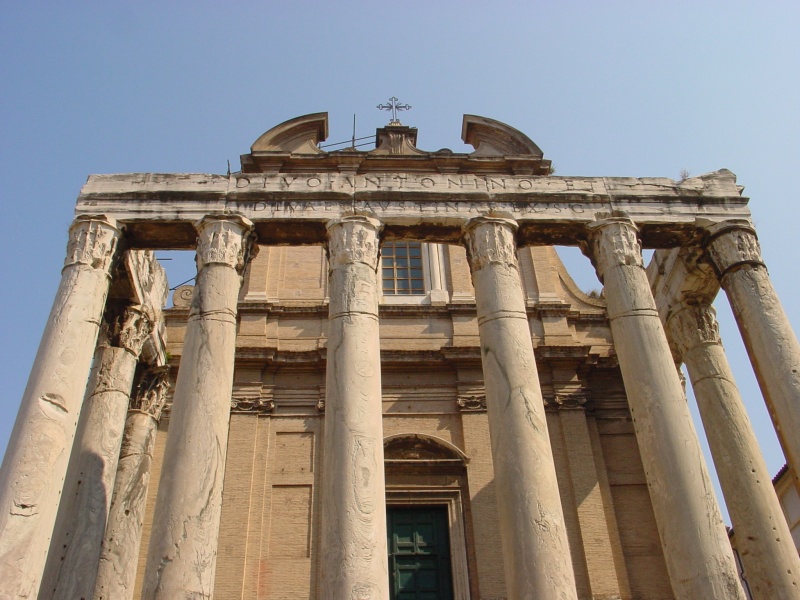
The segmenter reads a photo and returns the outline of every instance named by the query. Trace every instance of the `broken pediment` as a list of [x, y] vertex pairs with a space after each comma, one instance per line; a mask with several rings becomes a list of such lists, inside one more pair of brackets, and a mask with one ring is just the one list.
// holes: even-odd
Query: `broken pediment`
[[263, 134], [251, 146], [252, 153], [265, 152], [276, 152], [292, 154], [324, 154], [317, 145], [328, 138], [328, 115], [326, 111], [302, 116], [286, 121], [274, 127]]
[[499, 121], [475, 115], [464, 115], [462, 126], [462, 140], [476, 149], [471, 156], [501, 156], [528, 155], [538, 158], [543, 158], [543, 152], [531, 139], [516, 129]]

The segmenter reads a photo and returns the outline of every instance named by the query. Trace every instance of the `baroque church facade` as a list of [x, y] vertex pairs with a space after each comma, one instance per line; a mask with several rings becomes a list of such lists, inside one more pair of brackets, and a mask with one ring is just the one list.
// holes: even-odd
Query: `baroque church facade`
[[[491, 119], [465, 114], [461, 136], [474, 153], [418, 150], [416, 130], [395, 120], [377, 131], [374, 150], [323, 151], [328, 115], [320, 112], [281, 123], [258, 138], [235, 174], [136, 174], [91, 176], [79, 198], [61, 284], [0, 476], [0, 597], [16, 598], [415, 599], [798, 598], [798, 554], [725, 358], [710, 303], [722, 288], [733, 305], [789, 463], [781, 489], [797, 494], [793, 457], [800, 456], [799, 348], [766, 274], [743, 191], [728, 170], [686, 180], [556, 177], [537, 145], [519, 131]], [[734, 526], [735, 557], [711, 487], [676, 365], [686, 363]], [[198, 279], [175, 290], [172, 308], [164, 309], [167, 281], [151, 251], [162, 248], [197, 248]], [[578, 244], [593, 263], [605, 291], [588, 296], [574, 283], [553, 246]], [[658, 248], [647, 269], [640, 248]]]

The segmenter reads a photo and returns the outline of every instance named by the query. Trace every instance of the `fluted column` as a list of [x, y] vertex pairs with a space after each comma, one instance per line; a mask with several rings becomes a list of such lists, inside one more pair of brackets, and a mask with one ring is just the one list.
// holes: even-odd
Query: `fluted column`
[[152, 321], [137, 307], [126, 307], [116, 315], [112, 312], [97, 350], [79, 423], [50, 551], [38, 600], [90, 598], [93, 592], [102, 541], [111, 500], [125, 421], [135, 370], [144, 344], [152, 329]]
[[727, 294], [731, 307], [788, 462], [798, 470], [800, 466], [800, 346], [770, 280], [755, 232], [750, 225], [733, 222], [711, 228], [711, 238], [708, 244], [708, 253], [720, 279], [721, 286]]
[[378, 291], [377, 272], [380, 222], [366, 217], [352, 216], [329, 222], [327, 233], [330, 296], [324, 439], [320, 555], [322, 580], [318, 586], [320, 598], [326, 600], [389, 600], [388, 580], [386, 513], [382, 423], [380, 346], [378, 319]]
[[252, 240], [252, 222], [239, 216], [205, 217], [195, 225], [198, 233], [197, 262], [198, 272], [176, 384], [150, 543], [142, 598], [170, 600], [178, 598], [206, 599], [212, 597], [230, 414], [230, 401], [233, 378], [236, 334], [237, 300], [241, 283], [241, 274], [249, 259]]
[[168, 367], [150, 367], [144, 372], [130, 401], [115, 480], [113, 497], [110, 506], [102, 547], [94, 592], [94, 600], [129, 600], [133, 598], [146, 501], [158, 423], [165, 401], [168, 388]]
[[747, 580], [756, 599], [767, 599], [800, 597], [800, 561], [768, 472], [721, 343], [714, 310], [709, 306], [684, 305], [671, 315], [667, 323], [670, 336], [687, 367], [720, 483], [731, 518]]
[[584, 249], [591, 257], [604, 288], [611, 330], [620, 365], [666, 563], [674, 593], [680, 599], [726, 600], [743, 598], [743, 590], [739, 582], [731, 549], [714, 495], [688, 408], [643, 266], [636, 228], [629, 219], [611, 218], [589, 225], [588, 245]]
[[515, 240], [516, 222], [506, 219], [479, 217], [466, 224], [464, 234], [476, 299], [487, 408], [507, 586], [510, 598], [522, 600], [541, 598], [573, 599], [577, 597], [573, 570], [556, 475], [517, 261]]
[[62, 488], [110, 282], [110, 270], [115, 257], [121, 232], [113, 221], [100, 217], [78, 217], [70, 229], [67, 253], [60, 283], [27, 385], [0, 472], [0, 598], [34, 598], [38, 591], [58, 508]]

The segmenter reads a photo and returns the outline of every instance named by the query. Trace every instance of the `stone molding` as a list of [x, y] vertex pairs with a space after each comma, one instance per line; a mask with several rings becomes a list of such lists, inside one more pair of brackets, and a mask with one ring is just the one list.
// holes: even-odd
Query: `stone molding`
[[688, 351], [702, 344], [720, 344], [719, 328], [715, 315], [715, 310], [709, 305], [685, 305], [673, 313], [667, 321], [667, 330], [670, 336], [670, 340], [677, 350], [682, 361]]
[[109, 273], [114, 260], [122, 231], [116, 225], [116, 220], [103, 216], [87, 216], [77, 216], [70, 228], [64, 267], [81, 264]]
[[591, 260], [599, 279], [603, 282], [605, 270], [618, 265], [635, 266], [643, 267], [643, 261], [637, 227], [631, 220], [625, 217], [610, 217], [587, 225], [588, 236], [587, 241], [581, 245], [581, 249]]
[[732, 223], [722, 225], [712, 232], [712, 236], [707, 245], [708, 255], [710, 261], [716, 270], [720, 280], [730, 271], [745, 264], [764, 266], [760, 247], [755, 230], [748, 223]]
[[355, 215], [333, 220], [327, 223], [327, 243], [326, 250], [330, 270], [346, 264], [362, 263], [370, 267], [373, 271], [377, 270], [379, 255], [379, 237], [382, 230], [382, 224], [377, 220], [365, 216]]
[[477, 217], [469, 221], [464, 225], [463, 234], [468, 259], [472, 272], [479, 271], [489, 264], [499, 263], [518, 269], [515, 236], [517, 225], [512, 219], [489, 217]]
[[194, 224], [198, 234], [197, 241], [197, 263], [198, 271], [208, 264], [222, 264], [234, 268], [241, 275], [248, 262], [255, 254], [256, 248], [253, 224], [248, 218], [237, 216], [207, 216]]
[[168, 392], [170, 388], [168, 366], [160, 366], [158, 367], [151, 367], [142, 372], [134, 394], [132, 395], [129, 407], [129, 412], [140, 412], [148, 415], [156, 421], [160, 420], [165, 407]]

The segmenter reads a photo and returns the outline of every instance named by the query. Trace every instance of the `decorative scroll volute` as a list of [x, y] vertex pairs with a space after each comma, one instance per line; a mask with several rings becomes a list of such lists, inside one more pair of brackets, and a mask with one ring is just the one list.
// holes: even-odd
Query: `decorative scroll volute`
[[517, 269], [517, 260], [515, 235], [517, 228], [516, 222], [510, 219], [487, 217], [478, 217], [471, 220], [464, 226], [463, 233], [469, 263], [472, 273], [479, 271], [489, 264], [497, 262]]
[[702, 344], [713, 343], [719, 344], [720, 340], [718, 323], [715, 316], [715, 310], [709, 305], [699, 306], [691, 306], [685, 306], [670, 316], [667, 322], [667, 327], [673, 344], [679, 352], [681, 359], [692, 349]]
[[102, 217], [83, 217], [77, 217], [70, 228], [64, 267], [79, 264], [83, 264], [108, 273], [114, 260], [121, 232], [112, 221]]
[[643, 266], [641, 247], [638, 237], [638, 231], [633, 222], [626, 218], [611, 218], [589, 225], [588, 243], [581, 246], [583, 252], [589, 256], [601, 281], [603, 281], [605, 271], [611, 267], [623, 265], [630, 266]]
[[327, 252], [330, 270], [343, 265], [357, 263], [364, 263], [373, 270], [377, 270], [378, 258], [379, 237], [382, 227], [380, 221], [364, 216], [348, 216], [327, 223]]
[[165, 366], [161, 367], [152, 367], [143, 372], [134, 394], [131, 399], [129, 410], [140, 412], [147, 414], [157, 421], [160, 419], [162, 411], [164, 408], [168, 391], [170, 386], [168, 377], [169, 367]]
[[754, 230], [749, 227], [742, 226], [725, 229], [713, 238], [708, 245], [708, 255], [719, 276], [723, 277], [729, 270], [743, 264], [754, 264], [764, 266], [759, 242]]
[[255, 237], [252, 221], [240, 216], [208, 216], [194, 224], [198, 233], [196, 258], [198, 270], [209, 264], [223, 264], [235, 269], [241, 274], [255, 251]]

